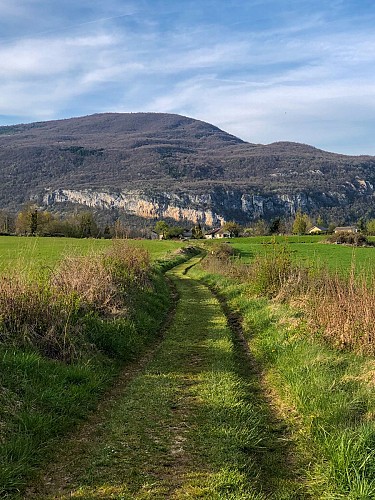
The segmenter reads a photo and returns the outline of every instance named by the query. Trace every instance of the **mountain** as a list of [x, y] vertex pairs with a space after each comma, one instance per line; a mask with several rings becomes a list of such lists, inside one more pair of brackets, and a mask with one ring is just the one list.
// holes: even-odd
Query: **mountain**
[[0, 187], [0, 207], [16, 212], [27, 201], [33, 200], [41, 206], [57, 211], [76, 206], [85, 206], [107, 211], [113, 218], [126, 214], [154, 219], [159, 217], [200, 221], [212, 226], [224, 220], [234, 219], [243, 223], [261, 217], [268, 219], [282, 215], [293, 215], [298, 207], [312, 214], [321, 214], [345, 220], [352, 220], [361, 216], [375, 216], [375, 156], [348, 156], [326, 152], [307, 145], [287, 142], [279, 142], [268, 145], [248, 143], [208, 123], [173, 114], [149, 113], [106, 113], [76, 118], [0, 127], [0, 169], [2, 180]]

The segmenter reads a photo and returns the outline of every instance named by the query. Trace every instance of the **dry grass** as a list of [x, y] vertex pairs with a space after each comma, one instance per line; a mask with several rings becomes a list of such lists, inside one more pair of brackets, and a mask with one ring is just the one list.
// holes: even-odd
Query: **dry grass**
[[76, 297], [79, 303], [81, 310], [86, 311], [92, 310], [104, 314], [113, 313], [121, 307], [121, 303], [118, 291], [113, 281], [110, 269], [108, 269], [102, 255], [93, 254], [85, 256], [66, 257], [51, 278], [51, 283], [53, 288], [57, 294], [72, 295]]
[[350, 276], [346, 278], [333, 273], [325, 269], [313, 272], [309, 269], [294, 263], [285, 247], [279, 247], [268, 255], [256, 257], [250, 265], [245, 265], [235, 259], [220, 259], [213, 255], [208, 255], [204, 263], [205, 270], [214, 274], [222, 274], [242, 282], [247, 282], [252, 295], [259, 296], [266, 296], [277, 301], [290, 302], [304, 310], [305, 315], [309, 322], [312, 331], [319, 331], [328, 341], [341, 348], [349, 348], [358, 352], [375, 353], [375, 306], [375, 273], [372, 277], [366, 276], [358, 277], [353, 266]]
[[47, 357], [68, 360], [74, 355], [77, 344], [81, 342], [81, 328], [76, 316], [76, 305], [71, 297], [52, 292], [48, 285], [36, 282], [31, 282], [21, 275], [16, 274], [0, 278], [0, 338], [2, 343], [33, 347]]
[[10, 344], [34, 347], [47, 357], [68, 360], [74, 357], [78, 346], [83, 347], [83, 319], [85, 314], [97, 314], [102, 317], [126, 314], [131, 306], [132, 295], [138, 290], [147, 286], [151, 269], [149, 255], [145, 250], [134, 248], [123, 242], [115, 242], [112, 248], [101, 254], [93, 254], [82, 257], [66, 257], [49, 279], [44, 281], [32, 281], [19, 273], [14, 273], [10, 276], [0, 278], [0, 341]]
[[305, 298], [305, 310], [313, 328], [321, 330], [324, 336], [339, 347], [348, 348], [367, 353], [375, 353], [374, 339], [375, 335], [375, 275], [370, 279], [366, 277], [356, 278], [353, 270], [348, 280], [339, 276], [326, 273], [310, 284], [309, 290]]

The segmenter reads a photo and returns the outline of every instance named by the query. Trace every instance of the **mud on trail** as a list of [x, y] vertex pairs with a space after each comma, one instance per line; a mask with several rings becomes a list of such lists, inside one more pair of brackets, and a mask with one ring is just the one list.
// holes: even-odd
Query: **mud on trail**
[[[56, 453], [56, 463], [50, 464], [21, 498], [54, 499], [184, 499], [188, 498], [261, 500], [266, 498], [289, 499], [305, 498], [290, 487], [288, 495], [283, 487], [270, 486], [278, 481], [268, 482], [261, 470], [265, 447], [276, 446], [269, 439], [280, 442], [286, 437], [271, 429], [263, 405], [254, 394], [254, 377], [258, 377], [258, 373], [248, 373], [243, 366], [250, 355], [234, 338], [221, 304], [211, 291], [186, 271], [199, 261], [198, 257], [167, 272], [177, 291], [175, 295], [176, 308], [161, 341], [138, 362], [127, 366], [115, 386], [92, 416]], [[280, 485], [284, 480], [277, 471], [267, 472], [278, 475]]]

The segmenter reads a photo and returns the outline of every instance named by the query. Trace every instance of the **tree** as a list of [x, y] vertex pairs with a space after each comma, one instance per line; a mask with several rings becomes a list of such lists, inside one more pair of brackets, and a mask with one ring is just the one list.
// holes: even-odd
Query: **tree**
[[35, 218], [34, 224], [36, 224], [35, 233], [42, 234], [42, 235], [51, 234], [52, 226], [53, 226], [53, 222], [55, 218], [50, 212], [46, 211], [39, 211], [35, 210], [35, 212], [36, 216], [32, 214], [31, 213], [31, 218]]
[[375, 219], [371, 219], [367, 221], [366, 227], [366, 231], [368, 235], [375, 235]]
[[183, 228], [179, 226], [171, 226], [173, 227], [169, 227], [165, 234], [165, 238], [167, 239], [176, 238], [180, 237], [184, 232], [184, 228]]
[[259, 236], [265, 236], [269, 234], [269, 227], [267, 223], [263, 219], [259, 219], [256, 223], [254, 227], [254, 235]]
[[38, 212], [36, 208], [35, 210], [30, 213], [30, 229], [31, 235], [35, 235], [38, 227]]
[[333, 234], [335, 229], [337, 225], [336, 223], [332, 222], [330, 222], [328, 226], [328, 234]]
[[280, 231], [281, 223], [281, 219], [279, 218], [275, 218], [271, 223], [269, 229], [270, 234], [278, 234], [282, 231]]
[[106, 239], [110, 239], [112, 238], [111, 229], [109, 225], [108, 224], [104, 227], [103, 236]]
[[223, 227], [225, 231], [229, 232], [231, 237], [238, 237], [242, 230], [242, 227], [234, 221], [229, 221], [225, 223]]
[[299, 234], [301, 235], [306, 233], [308, 227], [312, 225], [310, 219], [307, 214], [303, 213], [299, 208], [298, 210], [295, 217], [292, 230], [293, 234]]
[[324, 220], [320, 214], [317, 218], [316, 223], [317, 226], [320, 227], [325, 227], [325, 224]]
[[35, 234], [37, 227], [37, 210], [36, 205], [28, 204], [17, 214], [15, 228], [17, 234], [25, 234], [23, 235], [31, 234]]
[[169, 226], [166, 222], [161, 220], [162, 221], [157, 221], [155, 225], [155, 232], [163, 237], [163, 239], [166, 239], [167, 234], [169, 227]]
[[120, 219], [117, 219], [114, 224], [113, 231], [115, 240], [116, 239], [122, 239], [127, 238], [128, 234], [127, 229], [122, 223]]
[[14, 217], [4, 210], [0, 210], [0, 233], [6, 234], [10, 234], [14, 229]]
[[364, 217], [360, 217], [357, 222], [357, 224], [356, 224], [359, 231], [363, 233], [367, 231], [366, 230], [367, 226], [366, 221]]
[[95, 221], [92, 213], [90, 212], [85, 212], [81, 214], [79, 218], [79, 222], [80, 236], [84, 238], [97, 237], [98, 237], [99, 233], [99, 229]]
[[195, 239], [202, 239], [203, 237], [203, 232], [200, 223], [197, 224], [197, 225], [192, 228], [192, 238]]

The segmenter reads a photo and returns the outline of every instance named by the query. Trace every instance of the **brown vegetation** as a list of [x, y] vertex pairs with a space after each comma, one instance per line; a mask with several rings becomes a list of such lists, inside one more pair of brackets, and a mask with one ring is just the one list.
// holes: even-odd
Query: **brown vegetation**
[[339, 232], [331, 235], [327, 240], [330, 243], [341, 244], [345, 245], [358, 246], [374, 246], [375, 244], [374, 242], [368, 240], [368, 239], [364, 234], [360, 233], [343, 232]]
[[363, 276], [359, 278], [352, 272], [349, 279], [327, 273], [311, 281], [308, 291], [305, 297], [305, 308], [307, 315], [314, 330], [319, 329], [324, 337], [340, 347], [348, 347], [363, 352], [375, 354], [374, 338], [375, 334], [374, 328], [375, 322], [375, 275], [370, 278]]
[[273, 252], [267, 255], [256, 257], [250, 265], [244, 265], [238, 259], [234, 259], [229, 256], [225, 259], [211, 254], [204, 260], [203, 265], [208, 272], [223, 274], [249, 284], [249, 293], [259, 296], [265, 296], [278, 301], [289, 302], [302, 309], [312, 332], [317, 332], [332, 343], [341, 348], [349, 348], [359, 352], [375, 353], [374, 333], [375, 317], [375, 275], [358, 277], [353, 268], [348, 279], [324, 269], [313, 271], [292, 261], [287, 248], [276, 246]]
[[133, 247], [122, 241], [116, 241], [107, 252], [100, 254], [65, 258], [49, 279], [44, 282], [32, 281], [28, 278], [17, 273], [0, 279], [0, 340], [5, 341], [9, 344], [28, 346], [36, 349], [48, 357], [69, 360], [75, 356], [79, 344], [82, 350], [84, 342], [84, 314], [94, 314], [104, 317], [129, 314], [131, 308], [134, 292], [146, 286], [151, 268], [149, 254], [144, 250]]

